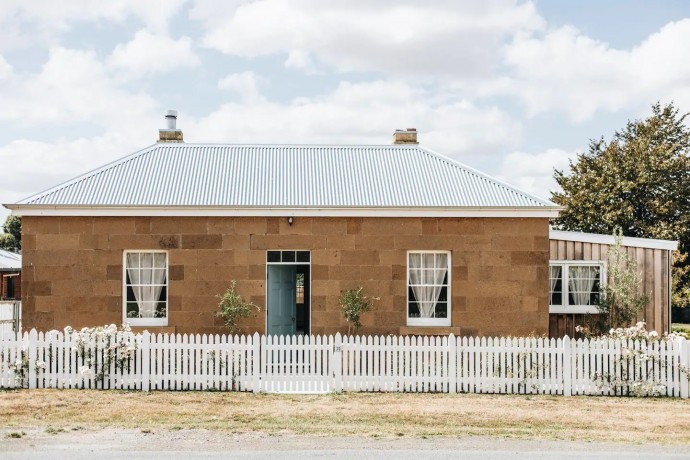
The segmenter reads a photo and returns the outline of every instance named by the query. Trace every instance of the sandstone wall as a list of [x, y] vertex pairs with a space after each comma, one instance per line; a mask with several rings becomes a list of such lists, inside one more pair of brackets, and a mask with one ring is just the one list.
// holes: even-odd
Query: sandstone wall
[[[48, 329], [122, 323], [122, 253], [131, 249], [167, 249], [169, 253], [169, 330], [184, 333], [223, 333], [221, 322], [215, 317], [217, 298], [234, 278], [241, 294], [259, 305], [265, 305], [265, 257], [268, 249], [297, 249], [312, 250], [312, 334], [345, 332], [348, 328], [339, 310], [338, 297], [342, 289], [363, 285], [367, 294], [381, 297], [374, 311], [364, 315], [362, 333], [390, 334], [428, 332], [473, 335], [548, 333], [548, 269], [549, 251], [548, 218], [316, 218], [296, 217], [291, 227], [285, 218], [227, 217], [23, 217], [23, 268], [22, 291], [24, 328]], [[406, 250], [452, 250], [452, 328], [406, 328]], [[260, 315], [245, 322], [247, 332], [265, 331], [265, 309]]]

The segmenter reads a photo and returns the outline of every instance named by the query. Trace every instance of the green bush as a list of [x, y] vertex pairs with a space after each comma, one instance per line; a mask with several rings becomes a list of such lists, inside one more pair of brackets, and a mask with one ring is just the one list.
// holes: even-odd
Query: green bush
[[229, 288], [223, 294], [218, 296], [219, 300], [219, 309], [216, 315], [222, 318], [229, 333], [234, 334], [240, 331], [239, 323], [240, 319], [250, 317], [254, 311], [258, 312], [262, 309], [253, 303], [245, 301], [236, 290], [236, 281], [233, 280]]
[[375, 297], [370, 298], [364, 295], [363, 291], [363, 287], [360, 286], [354, 289], [348, 289], [341, 291], [339, 302], [344, 316], [348, 323], [348, 334], [355, 333], [360, 329], [362, 325], [360, 320], [361, 314], [370, 311], [372, 307], [372, 300], [378, 300], [381, 298]]

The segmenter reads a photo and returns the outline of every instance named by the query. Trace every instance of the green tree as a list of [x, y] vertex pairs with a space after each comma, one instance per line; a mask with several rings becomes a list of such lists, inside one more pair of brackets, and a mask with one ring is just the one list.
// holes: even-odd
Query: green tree
[[3, 225], [3, 231], [5, 232], [0, 234], [0, 249], [16, 252], [21, 251], [21, 220], [18, 216], [8, 216]]
[[631, 121], [608, 142], [603, 138], [590, 141], [589, 149], [570, 162], [570, 174], [555, 169], [555, 178], [563, 191], [552, 193], [552, 201], [566, 208], [554, 223], [560, 229], [611, 234], [619, 226], [625, 236], [679, 240], [679, 252], [674, 256], [673, 279], [673, 306], [684, 307], [690, 303], [690, 236], [690, 130], [685, 121], [688, 114], [681, 114], [673, 104], [663, 106], [657, 102], [652, 108], [652, 115], [645, 119]]

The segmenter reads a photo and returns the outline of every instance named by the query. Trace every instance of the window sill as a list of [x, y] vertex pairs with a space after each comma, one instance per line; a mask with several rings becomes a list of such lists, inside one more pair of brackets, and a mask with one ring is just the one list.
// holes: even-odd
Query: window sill
[[124, 320], [123, 319], [123, 323], [129, 324], [130, 327], [168, 327], [168, 318], [160, 319], [151, 319], [129, 318]]
[[549, 305], [549, 313], [552, 314], [598, 314], [599, 310], [594, 306], [565, 306], [555, 305], [557, 306]]
[[411, 327], [451, 327], [451, 322], [450, 318], [408, 318], [406, 326]]
[[137, 333], [142, 333], [146, 331], [153, 334], [176, 334], [176, 326], [131, 326], [132, 332]]

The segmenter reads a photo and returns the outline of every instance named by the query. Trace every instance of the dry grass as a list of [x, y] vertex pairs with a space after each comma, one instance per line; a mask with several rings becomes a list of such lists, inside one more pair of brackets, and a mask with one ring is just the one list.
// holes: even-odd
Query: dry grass
[[254, 431], [332, 436], [353, 435], [383, 437], [409, 436], [413, 437], [487, 435], [504, 437], [676, 444], [690, 444], [690, 400], [583, 397], [516, 396], [512, 395], [382, 394], [279, 395], [200, 392], [140, 392], [61, 390], [0, 391], [0, 428], [10, 429], [54, 427], [95, 429], [109, 427], [145, 429], [181, 429], [196, 428], [237, 432]]

